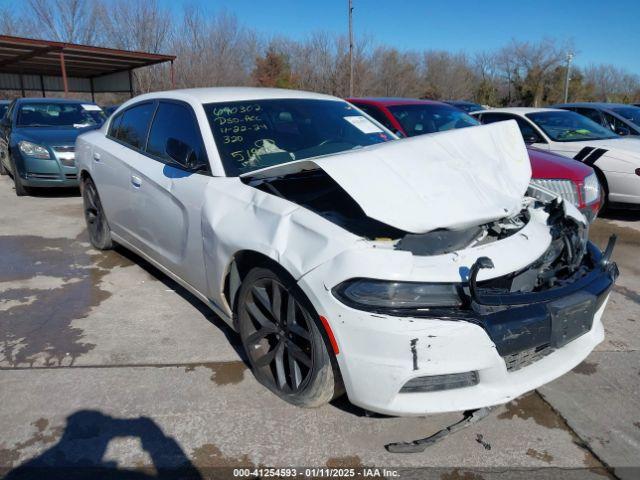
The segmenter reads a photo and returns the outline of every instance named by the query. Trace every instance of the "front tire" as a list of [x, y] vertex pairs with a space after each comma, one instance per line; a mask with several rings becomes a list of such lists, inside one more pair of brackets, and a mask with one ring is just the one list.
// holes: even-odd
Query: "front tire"
[[91, 243], [97, 250], [110, 250], [113, 246], [110, 230], [97, 190], [93, 181], [90, 177], [85, 177], [81, 182], [81, 187], [86, 225], [89, 233]]
[[30, 194], [28, 187], [24, 186], [21, 179], [16, 166], [13, 162], [13, 177], [16, 196], [20, 197], [28, 195]]
[[243, 346], [256, 379], [285, 401], [298, 406], [311, 408], [320, 406], [332, 400], [338, 392], [330, 355], [318, 325], [318, 317], [310, 303], [295, 282], [267, 268], [258, 267], [251, 270], [244, 279], [239, 292], [237, 314], [239, 331]]

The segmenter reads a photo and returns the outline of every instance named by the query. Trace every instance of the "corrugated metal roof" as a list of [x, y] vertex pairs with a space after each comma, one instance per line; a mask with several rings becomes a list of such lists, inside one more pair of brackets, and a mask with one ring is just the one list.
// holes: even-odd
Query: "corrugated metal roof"
[[64, 54], [65, 67], [67, 77], [89, 78], [175, 60], [176, 56], [133, 51], [122, 50], [61, 42], [32, 39], [0, 35], [0, 73], [17, 73], [56, 76], [61, 75], [60, 52]]

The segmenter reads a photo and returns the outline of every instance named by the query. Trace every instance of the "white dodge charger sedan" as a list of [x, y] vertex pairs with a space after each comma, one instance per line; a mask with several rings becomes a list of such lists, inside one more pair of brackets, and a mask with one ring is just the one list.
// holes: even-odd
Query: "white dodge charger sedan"
[[640, 139], [632, 137], [620, 137], [609, 129], [578, 113], [561, 109], [543, 108], [516, 107], [485, 110], [471, 114], [485, 124], [509, 120], [516, 120], [526, 143], [532, 146], [574, 159], [590, 166], [594, 169], [602, 185], [606, 199], [610, 206], [639, 208], [640, 204]]
[[244, 88], [210, 88], [152, 93], [137, 97], [122, 105], [100, 130], [79, 136], [76, 147], [88, 230], [94, 247], [107, 250], [115, 242], [137, 253], [196, 295], [238, 331], [248, 361], [257, 380], [286, 401], [305, 407], [322, 405], [345, 390], [351, 402], [371, 411], [399, 415], [466, 410], [503, 403], [562, 375], [580, 363], [604, 337], [601, 317], [618, 270], [610, 260], [613, 239], [603, 253], [587, 240], [588, 225], [577, 209], [551, 192], [529, 184], [531, 172], [525, 145], [514, 121], [400, 140], [353, 105], [334, 97], [297, 91]]

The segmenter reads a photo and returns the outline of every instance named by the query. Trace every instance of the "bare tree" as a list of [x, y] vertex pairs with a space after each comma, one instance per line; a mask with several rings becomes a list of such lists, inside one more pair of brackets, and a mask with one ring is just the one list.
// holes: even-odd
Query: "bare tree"
[[98, 4], [89, 0], [29, 0], [26, 2], [27, 10], [20, 20], [25, 23], [25, 30], [38, 37], [73, 43], [92, 44], [96, 42], [97, 38], [96, 9]]
[[[323, 32], [313, 32], [306, 39], [296, 40], [284, 36], [268, 37], [254, 29], [242, 25], [234, 15], [222, 10], [214, 14], [195, 4], [186, 4], [177, 14], [161, 4], [159, 0], [17, 0], [0, 9], [0, 31], [5, 34], [152, 52], [172, 53], [176, 55], [175, 72], [176, 85], [181, 87], [272, 84], [344, 96], [349, 93], [349, 43], [347, 37]], [[561, 101], [566, 70], [565, 55], [572, 45], [548, 39], [537, 42], [512, 41], [501, 49], [470, 55], [445, 51], [406, 52], [388, 45], [375, 45], [373, 38], [359, 36], [354, 49], [354, 92], [356, 96], [374, 95], [473, 100], [494, 105], [540, 106]], [[585, 68], [576, 65], [572, 70], [569, 88], [572, 100], [640, 101], [640, 77], [614, 65], [591, 65]], [[170, 88], [168, 66], [160, 65], [134, 71], [135, 91], [140, 92]]]
[[423, 54], [424, 68], [424, 91], [423, 96], [438, 99], [470, 99], [474, 97], [474, 89], [476, 81], [475, 75], [471, 63], [468, 58], [464, 53], [458, 53], [454, 54], [444, 51], [428, 51]]
[[201, 86], [246, 85], [251, 83], [251, 75], [254, 65], [254, 61], [259, 52], [257, 35], [239, 24], [236, 17], [226, 12], [222, 12], [208, 19], [199, 8], [189, 7], [184, 12], [182, 24], [178, 26], [176, 35], [170, 47], [177, 56], [176, 71], [178, 85], [188, 87]]

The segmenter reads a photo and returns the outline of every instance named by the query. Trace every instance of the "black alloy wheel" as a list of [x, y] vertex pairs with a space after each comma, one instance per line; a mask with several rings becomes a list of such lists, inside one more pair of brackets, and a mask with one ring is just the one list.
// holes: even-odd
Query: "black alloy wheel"
[[95, 185], [91, 178], [87, 177], [82, 180], [82, 191], [85, 219], [90, 238], [91, 243], [96, 249], [103, 250], [107, 250], [112, 248], [112, 243], [110, 229]]
[[239, 293], [239, 307], [238, 326], [243, 345], [256, 379], [286, 401], [301, 406], [314, 407], [328, 402], [335, 394], [335, 381], [330, 357], [307, 300], [297, 286], [283, 279], [267, 268], [253, 268], [244, 280]]

